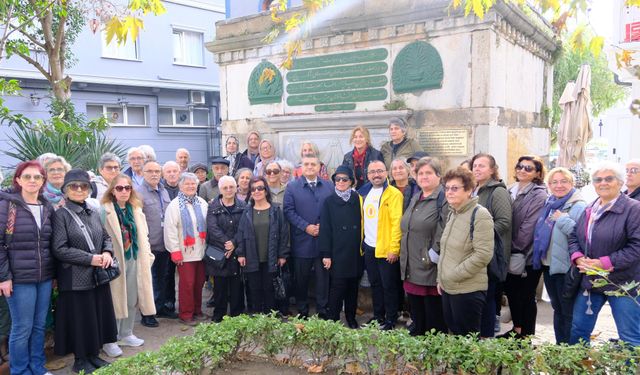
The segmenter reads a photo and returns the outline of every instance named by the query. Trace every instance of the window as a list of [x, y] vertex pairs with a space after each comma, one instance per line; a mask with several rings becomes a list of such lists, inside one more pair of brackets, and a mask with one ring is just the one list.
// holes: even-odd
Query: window
[[197, 66], [204, 66], [204, 50], [203, 42], [204, 36], [202, 32], [190, 31], [174, 29], [173, 34], [174, 63], [177, 64]]
[[182, 107], [159, 107], [158, 114], [159, 124], [162, 126], [191, 126], [204, 127], [209, 126], [209, 110], [206, 108], [194, 108], [191, 112], [189, 109]]
[[124, 107], [115, 105], [87, 105], [87, 118], [92, 119], [100, 117], [105, 117], [110, 124], [114, 126], [144, 126], [148, 125], [147, 114], [147, 108], [144, 106], [140, 106], [128, 105]]
[[127, 39], [126, 43], [118, 44], [115, 38], [108, 45], [106, 42], [106, 33], [102, 31], [101, 35], [102, 45], [102, 57], [109, 58], [123, 59], [130, 60], [139, 60], [139, 40], [137, 39], [134, 41]]

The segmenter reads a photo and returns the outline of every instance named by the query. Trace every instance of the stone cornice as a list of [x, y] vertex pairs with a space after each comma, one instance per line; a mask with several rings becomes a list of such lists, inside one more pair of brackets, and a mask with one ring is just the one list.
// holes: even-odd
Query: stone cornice
[[[519, 45], [545, 60], [550, 60], [558, 45], [552, 36], [552, 32], [542, 20], [536, 20], [537, 15], [527, 15], [515, 5], [498, 2], [483, 20], [471, 16], [465, 17], [461, 10], [447, 12], [451, 0], [436, 0], [405, 7], [400, 6], [376, 13], [367, 8], [365, 0], [362, 4], [341, 17], [332, 21], [329, 25], [316, 29], [303, 45], [303, 54], [307, 51], [317, 50], [326, 53], [348, 49], [367, 48], [393, 43], [449, 35], [453, 30], [457, 33], [493, 29], [510, 41]], [[276, 56], [281, 59], [284, 53], [282, 44], [265, 45], [262, 41], [271, 26], [270, 15], [261, 14], [217, 22], [217, 39], [206, 44], [207, 49], [214, 54], [216, 63], [223, 65], [241, 63], [245, 61]]]
[[388, 120], [393, 117], [399, 117], [407, 120], [412, 114], [412, 110], [397, 110], [393, 111], [350, 112], [340, 113], [320, 113], [305, 115], [293, 115], [268, 117], [261, 119], [275, 131], [285, 131], [308, 130], [315, 127], [325, 130], [333, 129], [338, 130], [351, 129], [356, 126], [361, 125], [370, 129], [379, 128], [386, 128], [388, 125]]

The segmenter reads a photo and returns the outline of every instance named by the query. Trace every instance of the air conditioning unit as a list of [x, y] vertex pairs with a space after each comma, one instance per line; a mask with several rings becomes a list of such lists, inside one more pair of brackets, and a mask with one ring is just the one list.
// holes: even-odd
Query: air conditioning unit
[[201, 105], [205, 104], [205, 92], [203, 91], [190, 91], [190, 103], [191, 103], [195, 105]]

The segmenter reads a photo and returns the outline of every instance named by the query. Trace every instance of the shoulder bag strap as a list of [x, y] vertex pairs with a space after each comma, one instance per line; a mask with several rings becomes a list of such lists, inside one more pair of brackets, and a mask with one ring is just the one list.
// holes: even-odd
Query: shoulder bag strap
[[91, 238], [85, 225], [80, 219], [77, 214], [65, 206], [61, 207], [64, 208], [71, 216], [80, 228], [82, 232], [89, 247], [91, 253], [93, 253], [95, 249], [95, 247]]
[[11, 243], [14, 231], [17, 212], [17, 207], [14, 201], [9, 201], [8, 207], [8, 211], [7, 222], [5, 232], [5, 241], [4, 246], [6, 250]]
[[475, 221], [476, 213], [479, 207], [477, 206], [476, 206], [473, 211], [471, 216], [470, 227], [470, 237], [471, 241], [473, 241], [474, 235], [475, 225]]

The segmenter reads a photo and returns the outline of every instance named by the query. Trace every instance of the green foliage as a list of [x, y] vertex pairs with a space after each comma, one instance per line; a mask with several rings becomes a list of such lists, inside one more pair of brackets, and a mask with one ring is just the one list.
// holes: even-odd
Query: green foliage
[[391, 100], [391, 101], [384, 104], [383, 107], [386, 110], [390, 110], [388, 111], [395, 110], [401, 110], [406, 109], [408, 108], [404, 99], [395, 99], [395, 100]]
[[32, 160], [44, 153], [51, 152], [64, 157], [75, 168], [81, 168], [87, 170], [96, 170], [99, 158], [106, 152], [112, 152], [124, 159], [126, 152], [126, 147], [115, 140], [108, 139], [104, 133], [109, 128], [106, 119], [102, 118], [97, 120], [87, 121], [84, 115], [76, 112], [71, 101], [62, 101], [52, 100], [49, 109], [52, 118], [47, 122], [41, 121], [34, 124], [24, 117], [25, 123], [14, 123], [14, 135], [8, 136], [11, 149], [1, 151], [5, 154], [21, 161]]
[[593, 109], [592, 113], [594, 117], [618, 103], [627, 97], [629, 93], [627, 89], [614, 83], [613, 74], [609, 69], [607, 61], [605, 56], [594, 57], [592, 53], [588, 51], [580, 51], [564, 48], [563, 52], [554, 67], [554, 81], [552, 115], [552, 140], [555, 141], [562, 111], [558, 103], [567, 83], [576, 79], [581, 65], [588, 64], [591, 66], [591, 98], [593, 105]]
[[289, 322], [282, 322], [273, 315], [246, 316], [242, 315], [234, 318], [227, 317], [220, 323], [201, 324], [196, 328], [193, 337], [171, 338], [156, 352], [144, 352], [132, 357], [118, 360], [109, 366], [95, 371], [96, 375], [134, 374], [200, 374], [209, 373], [228, 362], [242, 360], [249, 355], [265, 357], [293, 366], [301, 367], [305, 361], [310, 367], [308, 372], [323, 371], [369, 374], [395, 373], [400, 374], [535, 374], [539, 373], [556, 374], [635, 374], [640, 356], [640, 350], [623, 345], [607, 343], [596, 349], [580, 345], [575, 346], [544, 344], [534, 347], [528, 340], [504, 339], [479, 340], [476, 336], [456, 336], [433, 332], [421, 337], [410, 337], [405, 330], [380, 331], [376, 323], [357, 330], [348, 329], [339, 323], [312, 318], [308, 320], [293, 319]]

